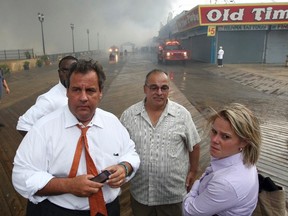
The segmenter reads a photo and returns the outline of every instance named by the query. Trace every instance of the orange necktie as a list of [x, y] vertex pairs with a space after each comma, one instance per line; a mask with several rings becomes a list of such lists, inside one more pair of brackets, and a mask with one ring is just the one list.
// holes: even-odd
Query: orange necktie
[[[85, 149], [85, 156], [86, 160], [87, 174], [91, 174], [95, 176], [99, 174], [98, 173], [95, 165], [89, 153], [88, 147], [88, 143], [86, 135], [86, 133], [89, 127], [87, 127], [83, 128], [78, 125], [78, 128], [82, 129], [81, 130], [81, 135], [78, 141], [72, 164], [69, 175], [70, 178], [76, 176], [79, 164], [83, 146], [84, 143]], [[107, 216], [107, 211], [106, 206], [104, 201], [102, 189], [100, 188], [98, 192], [93, 194], [89, 197], [90, 213], [91, 216]]]

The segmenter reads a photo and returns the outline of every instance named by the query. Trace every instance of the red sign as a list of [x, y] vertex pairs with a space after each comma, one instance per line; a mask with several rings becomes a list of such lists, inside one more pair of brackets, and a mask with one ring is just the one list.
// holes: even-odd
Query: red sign
[[176, 21], [177, 25], [178, 31], [182, 31], [199, 26], [199, 19], [198, 6], [192, 9], [184, 15], [182, 16]]
[[256, 25], [263, 24], [288, 24], [288, 3], [278, 3], [276, 4], [244, 4], [222, 5], [216, 6], [200, 5], [199, 8], [200, 25], [204, 26], [207, 25], [233, 25], [258, 24]]

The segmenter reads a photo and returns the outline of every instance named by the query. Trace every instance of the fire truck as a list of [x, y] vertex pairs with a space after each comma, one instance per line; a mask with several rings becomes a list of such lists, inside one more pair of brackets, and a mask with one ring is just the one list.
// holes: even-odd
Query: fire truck
[[181, 61], [182, 63], [186, 63], [187, 60], [189, 60], [189, 55], [188, 50], [183, 49], [179, 41], [175, 40], [169, 40], [159, 45], [158, 50], [158, 63], [165, 63], [175, 61]]

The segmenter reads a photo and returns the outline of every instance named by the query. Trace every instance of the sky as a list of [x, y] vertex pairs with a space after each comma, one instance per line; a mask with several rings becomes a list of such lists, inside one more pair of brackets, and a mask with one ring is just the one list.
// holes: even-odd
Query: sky
[[[38, 12], [43, 13], [44, 15], [43, 29], [46, 54], [50, 54], [72, 52], [73, 48], [71, 23], [74, 24], [74, 46], [76, 51], [88, 51], [88, 35], [89, 37], [90, 50], [97, 50], [99, 41], [99, 49], [105, 50], [114, 45], [119, 46], [124, 43], [129, 42], [133, 43], [138, 47], [149, 45], [149, 41], [155, 36], [158, 36], [158, 32], [160, 28], [160, 23], [165, 25], [167, 22], [168, 14], [171, 13], [175, 16], [185, 10], [189, 10], [200, 4], [215, 4], [215, 0], [129, 0], [28, 0], [0, 0], [0, 50], [34, 49], [36, 55], [43, 55], [41, 29], [41, 24], [38, 18]], [[285, 2], [285, 0], [235, 0], [234, 3], [275, 2]], [[225, 0], [217, 0], [216, 4], [224, 4]], [[89, 34], [86, 33], [89, 28]]]

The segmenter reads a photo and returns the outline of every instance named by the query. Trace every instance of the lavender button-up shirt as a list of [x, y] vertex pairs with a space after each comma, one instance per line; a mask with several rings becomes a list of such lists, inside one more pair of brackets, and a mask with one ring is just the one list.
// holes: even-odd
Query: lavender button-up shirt
[[257, 204], [259, 185], [257, 171], [255, 166], [246, 167], [243, 163], [242, 152], [229, 157], [221, 159], [212, 158], [210, 167], [208, 167], [200, 180], [195, 181], [191, 190], [185, 197], [183, 203], [183, 216], [202, 216], [206, 215], [209, 216], [216, 214], [219, 216], [248, 216], [252, 214]]

